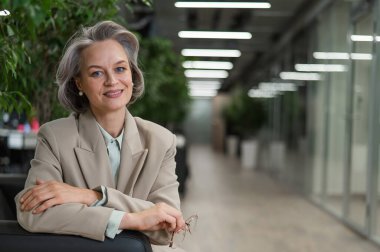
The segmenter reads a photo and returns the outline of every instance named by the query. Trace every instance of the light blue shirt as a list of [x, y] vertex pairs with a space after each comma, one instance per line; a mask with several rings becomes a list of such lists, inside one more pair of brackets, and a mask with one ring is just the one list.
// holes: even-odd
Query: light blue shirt
[[[118, 178], [119, 173], [120, 161], [120, 152], [122, 144], [124, 129], [118, 137], [114, 138], [98, 124], [98, 126], [102, 134], [106, 144], [108, 153], [111, 170], [114, 179], [115, 185]], [[105, 234], [108, 238], [113, 238], [122, 231], [119, 227], [125, 212], [116, 210], [113, 211], [108, 222]], [[101, 206], [105, 203], [107, 199], [107, 195], [105, 193], [105, 187], [101, 185], [102, 199], [97, 201], [92, 204], [92, 207]]]

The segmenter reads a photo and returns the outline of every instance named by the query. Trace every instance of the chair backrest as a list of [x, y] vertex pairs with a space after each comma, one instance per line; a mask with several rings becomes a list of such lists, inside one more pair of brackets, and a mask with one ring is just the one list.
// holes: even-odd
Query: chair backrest
[[103, 242], [101, 242], [77, 236], [69, 235], [44, 234], [40, 233], [31, 233], [26, 231], [20, 227], [17, 221], [0, 221], [0, 245], [1, 251], [12, 252], [17, 252], [21, 251], [26, 252], [32, 252], [36, 251], [43, 252], [48, 252], [52, 251], [57, 252], [64, 252], [68, 251], [73, 252], [95, 252], [99, 251], [116, 252], [152, 252], [152, 248], [148, 239], [145, 235], [139, 232], [131, 231], [124, 231], [118, 235], [116, 239], [107, 239]]
[[16, 208], [14, 198], [18, 192], [20, 192], [24, 187], [26, 176], [25, 174], [0, 174], [0, 201], [1, 205], [0, 210], [0, 219], [5, 220], [16, 220]]
[[124, 231], [116, 237], [118, 239], [107, 239], [101, 243], [97, 241], [76, 236], [33, 233], [28, 232], [21, 227], [16, 220], [16, 209], [14, 199], [17, 193], [21, 191], [24, 187], [26, 175], [22, 174], [0, 174], [0, 251], [14, 252], [19, 251], [28, 252], [37, 251], [41, 252], [48, 251], [53, 251], [57, 252], [64, 251], [77, 251], [84, 252], [89, 251], [93, 252], [100, 251], [118, 252], [116, 251], [131, 252], [153, 252], [148, 238], [143, 233], [132, 231]]

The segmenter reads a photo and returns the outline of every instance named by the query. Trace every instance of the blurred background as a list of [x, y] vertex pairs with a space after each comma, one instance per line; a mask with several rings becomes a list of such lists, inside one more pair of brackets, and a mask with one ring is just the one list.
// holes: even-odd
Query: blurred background
[[190, 251], [380, 251], [380, 152], [379, 148], [380, 138], [380, 0], [300, 0], [232, 1], [114, 0], [55, 0], [0, 0], [0, 160], [0, 207], [4, 212], [0, 218], [13, 218], [12, 201], [7, 192], [15, 189], [25, 178], [34, 151], [39, 124], [68, 115], [57, 102], [57, 87], [54, 81], [56, 68], [66, 41], [81, 25], [88, 26], [107, 18], [124, 25], [138, 36], [141, 44], [139, 61], [145, 77], [146, 91], [144, 97], [130, 107], [132, 114], [158, 123], [172, 130], [177, 136], [177, 171], [184, 215], [199, 214], [197, 229], [184, 240], [184, 248]]

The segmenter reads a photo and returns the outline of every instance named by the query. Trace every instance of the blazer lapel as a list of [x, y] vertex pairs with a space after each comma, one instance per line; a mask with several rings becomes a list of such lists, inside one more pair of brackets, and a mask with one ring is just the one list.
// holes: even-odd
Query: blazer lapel
[[89, 109], [88, 111], [79, 115], [78, 122], [78, 130], [80, 138], [78, 147], [74, 148], [75, 153], [81, 170], [87, 184], [88, 188], [94, 188], [101, 185], [109, 186], [114, 188], [115, 186], [112, 176], [106, 147], [102, 136], [92, 112]]
[[135, 120], [131, 114], [126, 109], [126, 117], [124, 133], [121, 151], [121, 158], [119, 174], [118, 180], [116, 186], [117, 189], [129, 195], [132, 195], [134, 186], [137, 180], [142, 168], [148, 153], [148, 150], [143, 148], [138, 129]]

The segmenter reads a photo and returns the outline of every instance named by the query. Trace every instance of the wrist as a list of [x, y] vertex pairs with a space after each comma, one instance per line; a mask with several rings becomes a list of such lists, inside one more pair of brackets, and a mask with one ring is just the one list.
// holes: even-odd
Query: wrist
[[138, 230], [139, 230], [138, 219], [136, 215], [137, 214], [131, 213], [125, 213], [120, 224], [120, 229]]
[[82, 189], [84, 190], [83, 197], [84, 195], [83, 202], [83, 203], [87, 205], [87, 206], [91, 206], [92, 204], [98, 200], [100, 200], [102, 197], [101, 193], [98, 192], [90, 189]]

